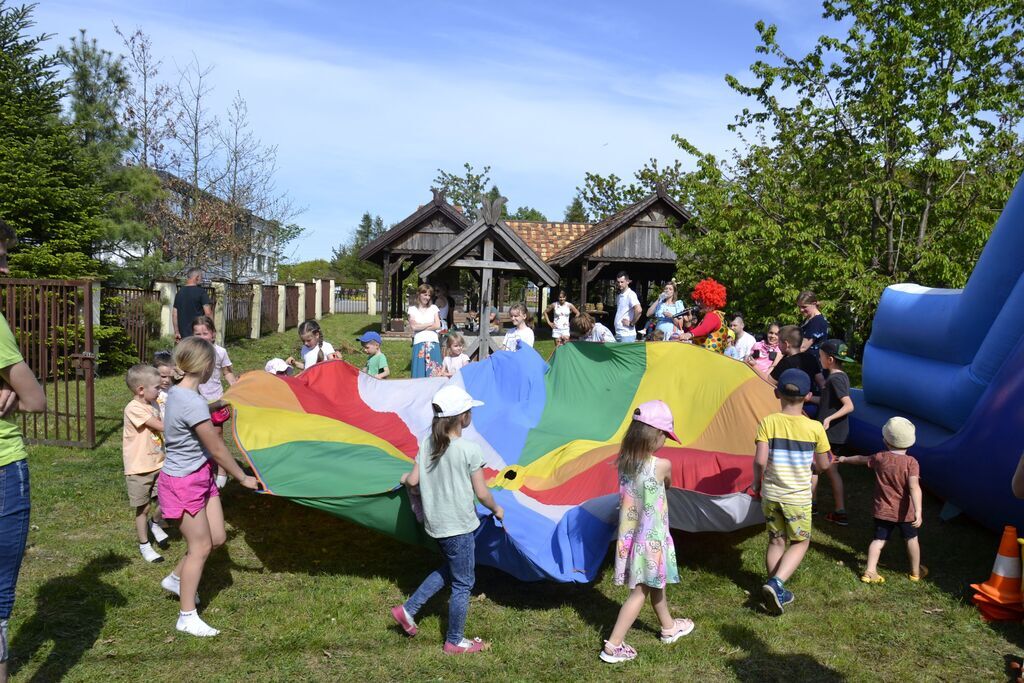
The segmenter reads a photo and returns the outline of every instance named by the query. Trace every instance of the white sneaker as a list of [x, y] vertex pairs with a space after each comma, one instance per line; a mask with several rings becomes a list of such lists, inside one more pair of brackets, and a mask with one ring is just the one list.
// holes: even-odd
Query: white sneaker
[[141, 554], [146, 561], [152, 563], [164, 562], [164, 558], [152, 548], [151, 543], [146, 543], [144, 544], [139, 544], [139, 549]]
[[228, 479], [228, 475], [216, 475], [215, 482], [218, 489], [223, 489], [226, 484]]
[[162, 548], [166, 548], [168, 545], [168, 536], [166, 533], [156, 522], [150, 521], [150, 531], [157, 544]]
[[[180, 597], [180, 578], [176, 576], [173, 573], [168, 575], [161, 580], [161, 587], [171, 593]], [[195, 604], [200, 604], [199, 594], [197, 593], [195, 597]]]
[[212, 627], [202, 620], [195, 611], [187, 613], [180, 613], [176, 625], [176, 630], [198, 637], [212, 637], [219, 634], [219, 630]]

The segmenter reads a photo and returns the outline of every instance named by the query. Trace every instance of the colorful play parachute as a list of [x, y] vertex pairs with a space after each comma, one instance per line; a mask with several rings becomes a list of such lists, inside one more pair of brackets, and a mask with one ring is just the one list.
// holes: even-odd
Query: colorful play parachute
[[257, 372], [246, 374], [227, 394], [235, 409], [235, 437], [268, 492], [327, 512], [412, 543], [429, 543], [398, 480], [403, 472], [411, 471], [418, 443], [429, 431], [432, 395], [447, 382], [457, 383], [486, 404], [474, 410], [472, 426], [463, 435], [481, 444], [486, 455], [488, 484], [506, 512], [501, 526], [479, 506], [482, 523], [477, 534], [477, 562], [496, 567], [524, 580], [592, 581], [616, 532], [618, 496], [614, 456], [636, 405], [657, 398], [671, 405], [681, 446], [671, 442], [658, 453], [673, 462], [673, 486], [669, 494], [671, 525], [690, 531], [732, 530], [762, 521], [759, 505], [743, 492], [751, 484], [754, 437], [760, 418], [779, 409], [771, 388], [742, 363], [685, 343], [607, 344], [574, 343], [559, 348], [549, 367], [533, 349], [498, 354], [465, 368], [452, 379], [377, 380], [340, 361], [318, 364], [294, 379]]

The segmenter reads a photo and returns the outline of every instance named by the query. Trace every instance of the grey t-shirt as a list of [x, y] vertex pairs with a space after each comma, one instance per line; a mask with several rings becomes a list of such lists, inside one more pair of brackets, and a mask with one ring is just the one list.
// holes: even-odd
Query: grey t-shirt
[[168, 475], [181, 477], [192, 473], [199, 469], [210, 457], [209, 453], [203, 448], [195, 432], [195, 427], [201, 423], [210, 420], [210, 411], [208, 402], [197, 392], [180, 386], [173, 386], [168, 392], [165, 409], [164, 426], [164, 434], [166, 453], [163, 470]]
[[452, 440], [446, 451], [435, 460], [431, 461], [431, 441], [429, 437], [421, 442], [417, 458], [420, 474], [419, 486], [423, 505], [425, 530], [432, 538], [444, 538], [474, 532], [479, 525], [476, 509], [476, 502], [470, 477], [475, 471], [484, 467], [484, 456], [480, 446], [461, 437]]

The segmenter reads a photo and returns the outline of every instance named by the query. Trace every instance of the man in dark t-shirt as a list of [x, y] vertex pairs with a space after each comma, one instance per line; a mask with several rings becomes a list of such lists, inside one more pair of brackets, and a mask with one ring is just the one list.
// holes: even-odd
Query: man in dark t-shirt
[[174, 326], [175, 342], [192, 335], [192, 323], [195, 318], [204, 315], [213, 316], [211, 301], [205, 289], [199, 285], [203, 277], [203, 271], [198, 268], [192, 268], [187, 273], [186, 284], [177, 291], [173, 304], [172, 322]]

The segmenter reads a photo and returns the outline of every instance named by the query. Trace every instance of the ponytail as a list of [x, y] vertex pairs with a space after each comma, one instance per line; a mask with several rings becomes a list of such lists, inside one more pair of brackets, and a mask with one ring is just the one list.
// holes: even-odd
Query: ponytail
[[323, 339], [321, 335], [318, 341], [318, 347], [317, 362], [319, 363], [325, 361], [325, 355], [322, 349]]
[[441, 417], [436, 414], [442, 411], [436, 404], [432, 404], [435, 415], [432, 420], [431, 431], [431, 464], [436, 463], [449, 447], [451, 442], [450, 434], [455, 426], [464, 427], [468, 426], [470, 411], [453, 416]]

